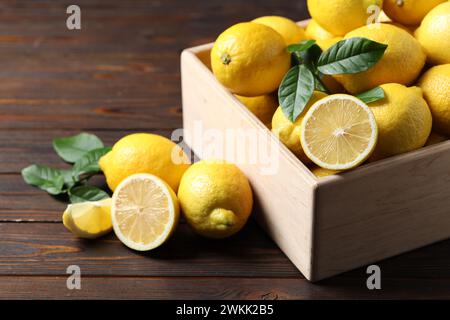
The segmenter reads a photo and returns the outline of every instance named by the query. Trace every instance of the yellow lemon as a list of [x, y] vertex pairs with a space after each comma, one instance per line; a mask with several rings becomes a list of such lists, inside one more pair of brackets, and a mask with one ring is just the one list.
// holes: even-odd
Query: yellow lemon
[[441, 65], [433, 67], [423, 74], [418, 83], [418, 86], [422, 89], [424, 97], [427, 102], [432, 114], [433, 120], [433, 128], [443, 134], [450, 135], [450, 64]]
[[260, 96], [252, 97], [247, 97], [236, 95], [237, 98], [265, 125], [269, 128], [271, 127], [271, 123], [272, 117], [276, 110], [278, 106], [278, 101], [277, 97], [273, 94]]
[[328, 75], [323, 75], [322, 77], [322, 81], [323, 83], [329, 91], [330, 94], [345, 93], [346, 93], [346, 91], [344, 87], [332, 76]]
[[348, 33], [344, 38], [363, 37], [381, 43], [388, 45], [384, 55], [378, 63], [367, 71], [354, 74], [336, 75], [335, 77], [344, 87], [350, 93], [355, 94], [369, 90], [381, 84], [388, 83], [397, 83], [407, 85], [411, 84], [419, 75], [425, 63], [426, 58], [417, 40], [410, 34], [404, 30], [393, 25], [387, 24], [379, 24], [377, 27], [373, 26], [369, 27], [365, 26]]
[[394, 25], [395, 26], [404, 30], [410, 34], [410, 35], [414, 36], [415, 28], [412, 26], [407, 26], [394, 22], [387, 22], [386, 24]]
[[425, 146], [429, 146], [437, 144], [448, 140], [449, 139], [448, 137], [437, 132], [434, 132], [432, 131], [425, 145]]
[[342, 171], [335, 170], [331, 170], [319, 167], [320, 166], [314, 166], [311, 170], [314, 175], [319, 178], [327, 177], [328, 176], [337, 174], [341, 172]]
[[321, 39], [316, 40], [317, 45], [324, 51], [325, 51], [335, 44], [343, 39], [343, 37], [333, 37], [335, 38]]
[[168, 183], [173, 190], [177, 190], [182, 175], [189, 166], [189, 159], [182, 149], [172, 141], [159, 135], [143, 133], [136, 133], [124, 137], [115, 144], [110, 152], [103, 156], [99, 161], [99, 166], [105, 175], [107, 183], [110, 189], [114, 191], [120, 182], [130, 175], [138, 173], [148, 173], [156, 175]]
[[384, 0], [383, 5], [383, 9], [386, 14], [393, 20], [397, 22], [401, 23], [405, 25], [419, 25], [422, 20], [431, 9], [448, 0]]
[[291, 61], [290, 55], [286, 49], [286, 44], [282, 36], [277, 32], [271, 28], [259, 23], [248, 22], [234, 25], [222, 33], [215, 42], [211, 52], [211, 63], [214, 74], [219, 81], [233, 93], [245, 96], [257, 96], [271, 93], [278, 89], [278, 87], [290, 67]]
[[298, 25], [293, 21], [287, 18], [279, 16], [265, 16], [253, 20], [252, 22], [259, 23], [270, 27], [276, 31], [282, 36], [285, 41], [286, 45], [289, 45], [298, 43], [306, 38], [305, 31]]
[[112, 200], [111, 213], [114, 232], [124, 245], [132, 249], [139, 251], [147, 251], [156, 248], [168, 240], [176, 228], [179, 218], [179, 204], [175, 194], [171, 188], [162, 180], [154, 175], [146, 174], [136, 174], [128, 177], [119, 184], [114, 193]]
[[373, 14], [369, 7], [374, 6], [382, 7], [382, 0], [312, 0], [308, 0], [307, 3], [309, 11], [313, 19], [315, 20], [324, 28], [335, 35], [344, 35], [352, 30], [367, 24]]
[[432, 123], [432, 119], [430, 111], [426, 102], [423, 98], [421, 89], [417, 87], [408, 88], [402, 85], [393, 83], [381, 85], [385, 93], [385, 98], [370, 104], [370, 108], [374, 114], [377, 122], [379, 134], [377, 145], [371, 160], [375, 160], [407, 152], [420, 148], [425, 144], [431, 131]]
[[310, 162], [309, 158], [305, 155], [300, 142], [300, 128], [302, 120], [308, 109], [317, 101], [327, 96], [326, 94], [318, 91], [315, 91], [312, 96], [305, 109], [296, 120], [293, 124], [284, 114], [281, 108], [282, 107], [278, 107], [273, 117], [272, 122], [272, 131], [288, 149], [290, 149], [302, 162], [306, 163]]
[[415, 35], [422, 46], [427, 56], [429, 64], [446, 64], [450, 63], [450, 2], [446, 2], [437, 6], [428, 13], [423, 20], [419, 28], [416, 30]]
[[305, 31], [306, 36], [310, 39], [321, 40], [325, 40], [334, 38], [337, 36], [324, 29], [316, 20], [312, 19], [311, 20], [308, 24]]
[[63, 223], [66, 228], [78, 237], [89, 239], [97, 238], [108, 233], [112, 230], [111, 213], [111, 197], [103, 200], [92, 202], [85, 202], [67, 205], [68, 206], [63, 215]]
[[252, 190], [246, 177], [238, 167], [234, 165], [223, 161], [213, 160], [205, 160], [194, 164], [188, 169], [182, 178], [178, 194], [179, 199], [184, 216], [189, 224], [197, 233], [206, 237], [215, 238], [224, 238], [233, 235], [243, 227], [250, 216], [253, 204]]
[[344, 94], [335, 94], [324, 98], [316, 102], [308, 111], [302, 120], [300, 132], [300, 139], [302, 147], [306, 155], [317, 165], [323, 168], [331, 170], [347, 170], [356, 167], [365, 161], [374, 150], [377, 140], [377, 125], [373, 114], [367, 105], [360, 100], [352, 96]]

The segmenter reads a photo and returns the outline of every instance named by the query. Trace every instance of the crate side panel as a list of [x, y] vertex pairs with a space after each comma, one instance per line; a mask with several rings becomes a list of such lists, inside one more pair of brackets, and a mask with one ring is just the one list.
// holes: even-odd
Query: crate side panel
[[324, 278], [445, 239], [450, 237], [450, 143], [445, 143], [439, 146], [424, 149], [385, 164], [381, 163], [377, 166], [346, 175], [329, 183], [319, 184], [316, 196], [316, 232], [314, 269], [318, 278]]
[[[234, 148], [230, 148], [222, 154], [225, 159], [236, 163], [247, 175], [254, 191], [257, 219], [272, 238], [307, 278], [310, 277], [312, 233], [312, 198], [315, 181], [297, 159], [293, 159], [285, 150], [281, 150], [279, 143], [266, 128], [220, 85], [211, 74], [190, 51], [182, 53], [182, 82], [184, 138], [189, 145], [200, 158], [210, 158], [209, 150], [219, 145], [225, 141], [227, 148], [230, 144], [241, 146]], [[252, 159], [252, 154], [261, 150], [266, 154], [271, 154], [270, 161]], [[211, 133], [202, 136], [206, 139], [199, 139], [198, 131]], [[224, 136], [224, 141], [214, 140], [214, 136]], [[240, 135], [233, 135], [233, 132], [244, 132], [244, 137]], [[247, 138], [246, 131], [252, 138]], [[255, 134], [257, 139], [253, 139]]]

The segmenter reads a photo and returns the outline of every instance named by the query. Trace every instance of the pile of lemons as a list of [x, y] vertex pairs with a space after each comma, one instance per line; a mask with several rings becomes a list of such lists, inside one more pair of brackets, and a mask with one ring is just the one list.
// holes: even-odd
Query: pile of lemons
[[[309, 166], [317, 176], [325, 176], [353, 168], [367, 161], [374, 161], [407, 152], [445, 140], [450, 133], [450, 2], [435, 0], [308, 0], [308, 8], [313, 18], [305, 30], [289, 19], [276, 16], [261, 17], [250, 22], [240, 23], [229, 28], [218, 37], [211, 51], [211, 67], [218, 80], [227, 88], [277, 136], [301, 161]], [[202, 161], [192, 164], [182, 148], [168, 139], [155, 134], [137, 133], [122, 138], [98, 161], [113, 194], [110, 199], [69, 205], [63, 215], [63, 222], [67, 229], [81, 238], [96, 238], [113, 230], [119, 239], [130, 248], [142, 251], [154, 249], [166, 241], [174, 232], [181, 214], [196, 233], [209, 238], [223, 238], [233, 235], [243, 227], [248, 219], [253, 205], [252, 189], [245, 175], [236, 165], [218, 160]], [[304, 109], [294, 121], [290, 121], [278, 103], [277, 90], [291, 67], [292, 61], [287, 46], [312, 38], [324, 51], [342, 40], [356, 37], [366, 38], [388, 46], [384, 55], [373, 67], [360, 73], [324, 76], [322, 80], [330, 92], [314, 91]], [[378, 86], [383, 90], [384, 98], [367, 104], [355, 95]], [[366, 25], [373, 5], [383, 8], [382, 23], [377, 25]]]
[[106, 234], [113, 230], [117, 236], [126, 246], [139, 251], [147, 251], [155, 248], [166, 242], [176, 229], [181, 211], [188, 223], [196, 233], [209, 238], [223, 238], [233, 235], [244, 226], [250, 215], [253, 204], [252, 191], [248, 180], [241, 170], [233, 164], [217, 160], [201, 161], [191, 165], [188, 157], [182, 148], [167, 138], [158, 135], [145, 133], [136, 133], [124, 137], [115, 144], [110, 152], [100, 158], [99, 165], [105, 175], [107, 184], [113, 193], [113, 197], [98, 201], [77, 203], [69, 205], [63, 215], [63, 222], [66, 228], [78, 237], [90, 239], [97, 238]]
[[[315, 173], [320, 177], [351, 169], [368, 161], [374, 161], [415, 150], [424, 146], [446, 140], [450, 132], [450, 2], [442, 0], [307, 0], [308, 8], [312, 17], [305, 30], [288, 18], [276, 16], [268, 16], [237, 24], [224, 31], [216, 40], [211, 52], [211, 68], [217, 79], [227, 88], [277, 136], [281, 142]], [[323, 77], [323, 81], [330, 91], [326, 93], [315, 91], [305, 108], [294, 122], [290, 121], [279, 105], [277, 95], [280, 84], [291, 66], [291, 57], [286, 48], [303, 40], [314, 39], [323, 52], [341, 40], [359, 37], [388, 45], [383, 57], [369, 70], [353, 74], [329, 75]], [[353, 96], [379, 86], [384, 90], [384, 98], [372, 103], [364, 103]], [[372, 19], [375, 12], [377, 20]]]

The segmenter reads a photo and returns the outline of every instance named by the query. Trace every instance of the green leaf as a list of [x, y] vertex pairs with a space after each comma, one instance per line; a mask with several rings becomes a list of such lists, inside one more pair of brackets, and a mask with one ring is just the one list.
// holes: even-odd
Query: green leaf
[[285, 116], [292, 122], [294, 122], [304, 109], [311, 97], [315, 86], [315, 81], [312, 72], [304, 65], [299, 65], [291, 68], [283, 79], [278, 92], [280, 105]]
[[356, 96], [357, 98], [361, 100], [365, 103], [367, 104], [370, 103], [383, 99], [385, 96], [384, 90], [380, 87], [376, 87], [376, 88], [370, 90], [366, 92], [360, 94]]
[[74, 163], [83, 156], [86, 152], [104, 147], [102, 141], [96, 136], [92, 134], [84, 133], [80, 133], [80, 134], [73, 136], [61, 138], [57, 138], [53, 140], [53, 146], [57, 154], [65, 161], [70, 163]]
[[104, 199], [109, 197], [108, 193], [96, 187], [90, 186], [78, 186], [71, 188], [69, 191], [69, 196], [71, 203], [76, 203], [88, 201], [96, 201]]
[[67, 188], [70, 188], [75, 185], [77, 181], [76, 182], [73, 176], [73, 173], [71, 169], [67, 170], [61, 170], [63, 169], [59, 170], [62, 176], [63, 176], [64, 184]]
[[322, 92], [329, 93], [328, 89], [322, 81], [323, 75], [317, 69], [317, 64], [320, 57], [322, 53], [322, 49], [316, 44], [314, 43], [305, 50], [299, 52], [295, 52], [292, 54], [293, 66], [300, 64], [304, 64], [313, 74], [315, 81], [315, 89]]
[[75, 181], [79, 181], [80, 176], [86, 174], [94, 174], [100, 171], [98, 163], [99, 159], [104, 155], [110, 151], [111, 151], [111, 147], [104, 147], [98, 149], [92, 150], [84, 154], [81, 158], [77, 160], [73, 167], [72, 172], [73, 178], [74, 176]]
[[317, 64], [320, 57], [322, 53], [322, 49], [316, 44], [314, 44], [306, 50], [298, 52], [293, 53], [297, 58], [301, 64], [305, 64], [310, 70], [317, 73]]
[[318, 70], [324, 74], [332, 75], [337, 74], [352, 74], [366, 71], [376, 64], [382, 57], [388, 45], [383, 44], [364, 38], [351, 38], [340, 41], [331, 47], [322, 54], [318, 62]]
[[316, 42], [315, 40], [305, 40], [303, 41], [302, 41], [298, 44], [293, 44], [288, 46], [287, 49], [289, 53], [299, 52], [308, 50], [309, 48], [313, 46]]
[[36, 165], [32, 165], [23, 169], [21, 173], [23, 178], [25, 182], [29, 184], [37, 187], [48, 192], [53, 195], [57, 195], [63, 192], [64, 179], [62, 175], [59, 170], [55, 169], [45, 166]]

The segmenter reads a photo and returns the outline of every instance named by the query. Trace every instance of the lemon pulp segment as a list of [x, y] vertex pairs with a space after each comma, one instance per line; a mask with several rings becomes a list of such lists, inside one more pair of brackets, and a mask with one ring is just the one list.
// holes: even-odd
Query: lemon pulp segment
[[171, 188], [157, 177], [149, 174], [137, 174], [129, 177], [120, 184], [113, 195], [112, 216], [114, 231], [121, 241], [130, 248], [143, 251], [152, 249], [160, 245], [169, 237], [173, 230], [178, 219], [178, 203]]

